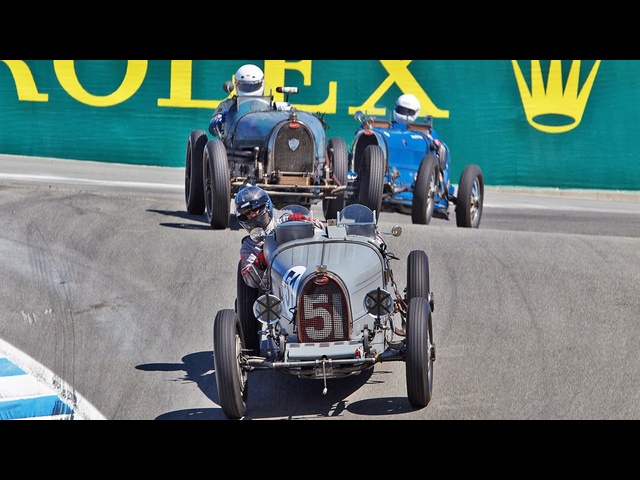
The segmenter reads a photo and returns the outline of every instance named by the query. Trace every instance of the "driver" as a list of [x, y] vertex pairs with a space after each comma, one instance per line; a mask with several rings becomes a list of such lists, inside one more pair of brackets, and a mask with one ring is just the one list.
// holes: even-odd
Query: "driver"
[[[241, 189], [235, 196], [236, 220], [249, 233], [253, 228], [262, 227], [267, 234], [272, 232], [275, 227], [274, 208], [270, 196], [261, 188], [254, 186], [248, 186]], [[243, 238], [240, 249], [241, 267], [241, 274], [246, 284], [253, 288], [258, 288], [267, 266], [263, 251], [264, 242], [254, 242], [248, 234]]]
[[[289, 221], [308, 221], [313, 222], [316, 230], [324, 231], [324, 226], [318, 219], [309, 217], [299, 213], [292, 213], [284, 214], [276, 220], [274, 207], [270, 197], [266, 191], [256, 186], [248, 186], [243, 188], [236, 194], [234, 202], [236, 210], [236, 218], [241, 226], [248, 232], [255, 228], [260, 227], [269, 235], [274, 230], [277, 222], [282, 223]], [[242, 264], [241, 274], [246, 284], [253, 288], [259, 288], [263, 276], [267, 268], [267, 264], [263, 251], [264, 241], [254, 242], [249, 234], [242, 239], [240, 254]]]
[[217, 135], [215, 127], [219, 127], [221, 132], [224, 132], [224, 123], [226, 119], [227, 112], [236, 105], [236, 96], [263, 96], [264, 90], [264, 73], [258, 66], [251, 64], [245, 64], [238, 69], [234, 75], [235, 95], [221, 102], [215, 110], [209, 125], [209, 132], [213, 135]]
[[404, 94], [397, 98], [393, 114], [394, 122], [406, 125], [410, 123], [414, 123], [418, 117], [420, 110], [420, 103], [416, 96], [412, 94]]

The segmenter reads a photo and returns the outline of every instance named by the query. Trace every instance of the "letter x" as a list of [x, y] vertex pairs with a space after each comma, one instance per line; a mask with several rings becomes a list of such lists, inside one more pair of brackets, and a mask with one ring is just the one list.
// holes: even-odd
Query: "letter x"
[[442, 118], [449, 118], [449, 111], [438, 109], [426, 93], [420, 84], [407, 67], [413, 60], [379, 60], [389, 75], [362, 105], [354, 107], [349, 107], [348, 113], [352, 115], [359, 111], [363, 111], [369, 115], [386, 115], [386, 108], [377, 108], [376, 104], [395, 82], [403, 93], [412, 93], [417, 97], [421, 104], [421, 114]]

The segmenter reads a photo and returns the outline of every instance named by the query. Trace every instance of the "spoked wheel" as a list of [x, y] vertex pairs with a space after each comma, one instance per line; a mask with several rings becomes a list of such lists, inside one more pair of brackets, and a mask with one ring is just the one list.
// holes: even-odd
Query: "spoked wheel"
[[432, 336], [432, 314], [428, 300], [423, 297], [414, 297], [409, 301], [407, 317], [406, 338], [406, 376], [408, 399], [413, 408], [425, 408], [432, 398], [433, 384], [433, 363], [435, 359], [435, 347]]
[[[346, 186], [348, 181], [348, 158], [346, 142], [340, 136], [329, 140], [327, 147], [327, 156], [333, 181], [336, 186]], [[330, 200], [323, 200], [323, 213], [326, 220], [337, 219], [337, 212], [343, 209], [345, 205], [344, 195], [338, 198]]]
[[412, 223], [417, 224], [428, 225], [432, 219], [434, 211], [437, 185], [437, 175], [438, 157], [429, 153], [423, 159], [419, 168], [413, 195], [411, 211]]
[[227, 228], [229, 224], [231, 193], [230, 177], [229, 170], [228, 159], [225, 146], [221, 140], [216, 139], [207, 142], [204, 152], [203, 162], [204, 164], [204, 191], [207, 219], [210, 225], [213, 229], [222, 230]]
[[214, 320], [213, 331], [214, 364], [217, 389], [221, 407], [226, 417], [235, 420], [240, 419], [246, 415], [248, 392], [248, 372], [243, 369], [243, 351], [244, 340], [243, 333], [239, 318], [233, 310], [227, 309], [218, 312]]
[[204, 130], [191, 131], [187, 144], [186, 152], [185, 175], [185, 197], [187, 212], [194, 215], [201, 215], [205, 212], [203, 174], [203, 152], [208, 139]]
[[378, 220], [381, 212], [384, 183], [384, 174], [385, 164], [384, 153], [382, 149], [379, 145], [369, 145], [364, 151], [360, 166], [355, 183], [355, 191], [351, 203], [360, 204], [366, 206], [376, 213], [376, 220]]
[[456, 207], [456, 222], [458, 227], [471, 228], [479, 228], [481, 218], [483, 209], [484, 189], [484, 180], [482, 171], [478, 165], [471, 164], [466, 166], [462, 173], [458, 188]]
[[236, 309], [244, 333], [245, 341], [245, 348], [248, 355], [258, 355], [260, 352], [260, 336], [259, 332], [261, 324], [255, 317], [253, 310], [253, 306], [259, 295], [259, 291], [246, 284], [241, 274], [242, 262], [239, 262], [237, 272], [237, 292]]

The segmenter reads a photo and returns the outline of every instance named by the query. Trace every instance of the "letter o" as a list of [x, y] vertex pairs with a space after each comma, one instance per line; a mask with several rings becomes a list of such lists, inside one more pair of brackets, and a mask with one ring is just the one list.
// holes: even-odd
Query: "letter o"
[[124, 79], [116, 91], [108, 95], [102, 96], [94, 95], [86, 91], [79, 81], [75, 69], [75, 60], [54, 60], [54, 69], [59, 82], [63, 89], [73, 98], [79, 102], [88, 105], [96, 107], [110, 107], [124, 102], [133, 96], [138, 90], [144, 81], [148, 67], [148, 60], [127, 60], [127, 68]]

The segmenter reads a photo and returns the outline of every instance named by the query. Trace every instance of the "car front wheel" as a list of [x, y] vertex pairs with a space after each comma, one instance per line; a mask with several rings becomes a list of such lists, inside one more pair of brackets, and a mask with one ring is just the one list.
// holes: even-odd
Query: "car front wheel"
[[191, 131], [187, 144], [185, 168], [185, 197], [187, 212], [194, 215], [201, 215], [205, 212], [203, 174], [203, 154], [204, 148], [208, 140], [206, 133], [203, 130]]
[[462, 173], [459, 184], [458, 189], [456, 205], [456, 222], [458, 227], [469, 228], [479, 228], [481, 218], [483, 209], [484, 187], [484, 180], [482, 171], [478, 165], [471, 164], [466, 166]]
[[216, 139], [207, 142], [204, 152], [203, 162], [204, 164], [204, 189], [207, 219], [212, 228], [218, 230], [223, 230], [228, 227], [230, 220], [231, 189], [228, 159], [225, 147], [221, 140]]
[[438, 157], [429, 153], [423, 159], [419, 168], [415, 184], [412, 201], [411, 211], [412, 223], [415, 224], [428, 225], [432, 219], [435, 207], [438, 169]]
[[356, 180], [354, 197], [351, 203], [356, 203], [366, 206], [376, 213], [376, 220], [380, 219], [379, 218], [382, 206], [382, 200], [384, 185], [384, 172], [385, 164], [384, 153], [382, 149], [379, 145], [370, 145], [365, 149]]
[[435, 345], [432, 338], [432, 314], [428, 300], [423, 297], [414, 297], [409, 301], [407, 317], [406, 336], [406, 376], [408, 399], [413, 408], [425, 408], [432, 398], [433, 384], [433, 363], [435, 359]]
[[[348, 181], [348, 156], [346, 142], [340, 137], [336, 137], [329, 140], [327, 147], [327, 156], [332, 177], [333, 182], [335, 186], [346, 186]], [[344, 196], [339, 195], [337, 199], [323, 200], [323, 213], [326, 220], [335, 219], [337, 216], [337, 212], [343, 209], [345, 205]]]
[[218, 312], [215, 318], [213, 328], [213, 342], [215, 375], [220, 405], [226, 417], [230, 419], [240, 419], [246, 415], [248, 392], [248, 373], [243, 367], [242, 360], [243, 356], [244, 338], [239, 318], [233, 310], [227, 309]]

